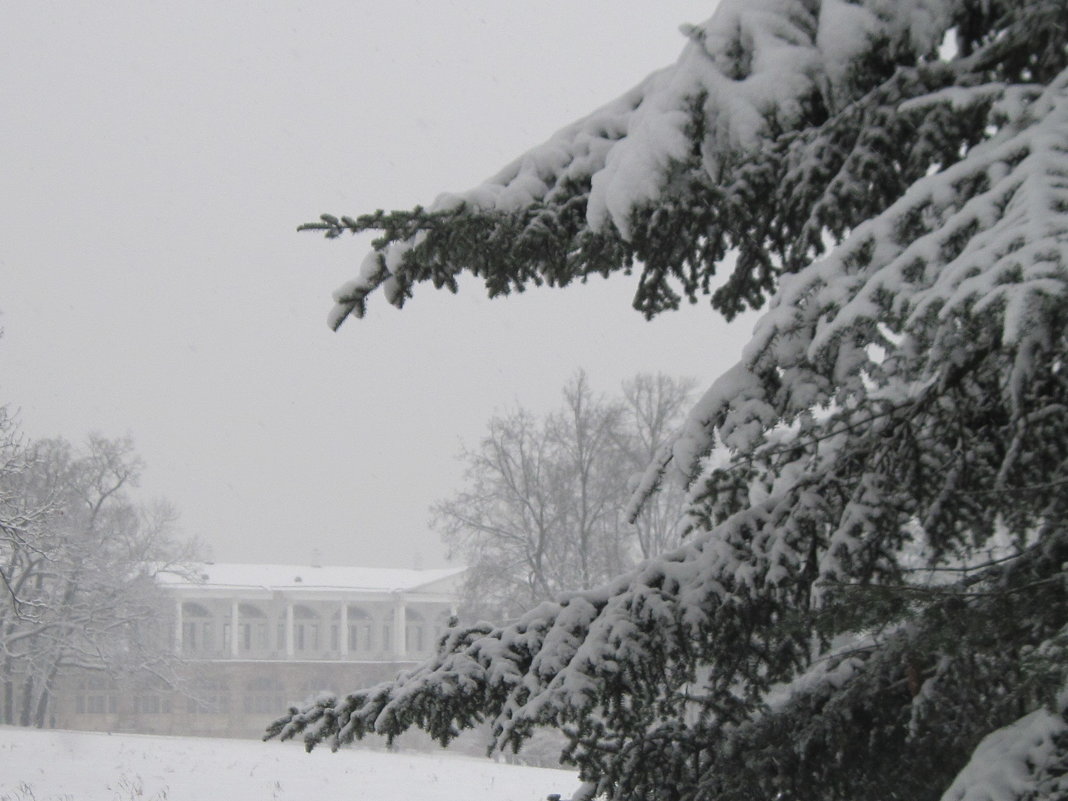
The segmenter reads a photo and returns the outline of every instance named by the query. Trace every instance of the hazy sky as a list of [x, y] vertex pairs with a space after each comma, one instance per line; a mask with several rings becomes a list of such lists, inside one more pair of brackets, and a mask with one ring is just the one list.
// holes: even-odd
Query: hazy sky
[[428, 523], [430, 504], [461, 486], [460, 446], [477, 442], [490, 416], [519, 402], [541, 412], [556, 405], [562, 384], [581, 366], [604, 392], [640, 370], [710, 379], [733, 360], [750, 324], [728, 328], [704, 305], [647, 322], [629, 307], [633, 278], [487, 301], [477, 285], [455, 297], [423, 286], [402, 313], [376, 298], [369, 316], [332, 334], [325, 323], [333, 289], [354, 275], [367, 247], [363, 240], [329, 241], [294, 228], [322, 212], [351, 214], [430, 202], [440, 191], [468, 189], [559, 128], [625, 91], [651, 71], [674, 61], [685, 41], [677, 26], [709, 17], [711, 2], [594, 0], [260, 3], [41, 2], [6, 3], [0, 39], [0, 326], [0, 400], [18, 409], [25, 434], [82, 440], [89, 431], [132, 436], [147, 465], [142, 494], [168, 498], [182, 514], [182, 530], [208, 544], [217, 560], [308, 562], [317, 549], [326, 562], [402, 566], [443, 564], [443, 551]]

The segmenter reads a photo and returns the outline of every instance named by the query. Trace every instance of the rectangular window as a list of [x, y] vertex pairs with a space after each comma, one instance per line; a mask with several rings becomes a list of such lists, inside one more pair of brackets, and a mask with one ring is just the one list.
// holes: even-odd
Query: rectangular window
[[340, 636], [339, 627], [336, 623], [331, 626], [331, 650], [335, 652], [340, 652]]
[[197, 624], [194, 622], [187, 622], [183, 624], [183, 646], [185, 651], [192, 652], [197, 651]]
[[366, 653], [374, 650], [374, 631], [372, 623], [361, 623], [350, 626], [350, 649]]

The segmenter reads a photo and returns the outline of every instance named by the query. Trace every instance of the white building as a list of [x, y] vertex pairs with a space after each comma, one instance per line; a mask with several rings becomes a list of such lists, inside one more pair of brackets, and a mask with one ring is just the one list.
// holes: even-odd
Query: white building
[[61, 727], [162, 733], [257, 736], [290, 705], [324, 691], [339, 693], [376, 683], [429, 656], [455, 609], [463, 568], [420, 570], [349, 567], [205, 563], [190, 578], [166, 575], [160, 579], [173, 605], [172, 645], [181, 659], [182, 686], [174, 689], [150, 681], [134, 687], [121, 686], [97, 674], [71, 680], [68, 691], [57, 697], [56, 720]]
[[203, 565], [194, 581], [167, 574], [162, 578], [166, 591], [175, 599], [175, 647], [185, 658], [197, 660], [372, 661], [404, 662], [427, 656], [455, 610], [458, 577], [464, 569], [413, 570], [331, 566], [320, 567], [213, 563]]

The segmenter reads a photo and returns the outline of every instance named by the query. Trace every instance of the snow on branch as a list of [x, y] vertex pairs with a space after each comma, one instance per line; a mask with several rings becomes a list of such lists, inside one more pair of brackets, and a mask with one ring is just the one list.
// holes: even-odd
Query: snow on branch
[[731, 315], [747, 304], [758, 305], [779, 265], [762, 253], [790, 246], [788, 237], [780, 238], [753, 221], [749, 202], [765, 203], [777, 184], [779, 153], [765, 150], [769, 135], [821, 124], [829, 110], [850, 94], [851, 62], [871, 50], [907, 51], [906, 41], [931, 50], [950, 21], [943, 4], [929, 0], [892, 4], [805, 3], [800, 0], [723, 0], [707, 23], [683, 28], [689, 40], [676, 64], [652, 74], [634, 89], [561, 131], [470, 191], [440, 195], [428, 208], [351, 217], [325, 214], [300, 230], [320, 230], [329, 238], [369, 230], [381, 231], [357, 276], [337, 290], [329, 322], [335, 329], [350, 315], [363, 316], [367, 295], [381, 287], [390, 303], [401, 306], [417, 283], [425, 281], [456, 291], [456, 275], [463, 270], [484, 278], [491, 297], [533, 284], [565, 285], [573, 280], [643, 265], [635, 306], [648, 316], [677, 306], [681, 297], [712, 292], [711, 277], [731, 247], [744, 249], [734, 281], [713, 302]]
[[[379, 287], [399, 306], [421, 280], [454, 290], [461, 269], [482, 276], [493, 295], [541, 282], [560, 284], [642, 264], [636, 306], [649, 315], [705, 292], [725, 315], [773, 297], [739, 362], [713, 384], [643, 479], [630, 512], [666, 478], [687, 484], [686, 545], [600, 588], [562, 595], [505, 626], [482, 624], [451, 629], [430, 661], [386, 684], [289, 712], [268, 735], [339, 745], [372, 733], [393, 737], [415, 725], [443, 742], [484, 720], [492, 726], [494, 749], [519, 748], [537, 726], [550, 726], [566, 736], [563, 758], [610, 798], [834, 798], [936, 797], [977, 747], [1021, 781], [1011, 788], [993, 788], [979, 761], [964, 771], [948, 801], [1022, 798], [1064, 775], [1031, 763], [1068, 754], [1050, 688], [1065, 686], [1068, 493], [1068, 58], [1063, 0], [1009, 3], [962, 0], [729, 0], [703, 26], [686, 29], [689, 43], [680, 61], [521, 159], [480, 188], [410, 212], [324, 219], [313, 226], [334, 237], [347, 230], [382, 230], [359, 278], [339, 292], [332, 324], [363, 311], [366, 295]], [[716, 265], [733, 249], [738, 265], [722, 287], [710, 283]], [[1036, 709], [1049, 709], [984, 745], [981, 737]], [[937, 46], [953, 31], [958, 55], [941, 57]], [[863, 654], [842, 649], [861, 638]]]
[[1063, 750], [1057, 749], [1056, 740], [1068, 738], [1068, 723], [1063, 716], [1045, 709], [1039, 709], [990, 734], [979, 744], [968, 763], [942, 797], [942, 801], [1016, 801], [1020, 799], [1064, 797], [1068, 792], [1068, 769]]
[[[947, 500], [960, 497], [957, 471], [942, 467], [942, 482], [917, 481], [915, 458], [889, 433], [910, 427], [929, 455], [954, 460], [956, 432], [944, 422], [946, 394], [1012, 374], [1000, 397], [985, 394], [965, 403], [1000, 403], [1015, 419], [1039, 420], [1026, 393], [1037, 371], [1055, 370], [1064, 330], [1057, 328], [1066, 282], [1065, 177], [1068, 173], [1066, 80], [1058, 80], [960, 163], [919, 182], [898, 202], [855, 233], [830, 256], [784, 282], [776, 303], [758, 327], [743, 361], [713, 386], [675, 446], [674, 460], [685, 463], [707, 453], [712, 436], [731, 449], [731, 462], [713, 471], [694, 494], [695, 535], [690, 545], [599, 591], [577, 593], [533, 611], [511, 627], [454, 630], [435, 659], [395, 682], [293, 715], [271, 730], [288, 738], [306, 730], [309, 745], [329, 736], [338, 744], [374, 731], [392, 736], [412, 725], [423, 726], [444, 742], [491, 710], [497, 747], [517, 747], [533, 725], [586, 726], [592, 720], [651, 722], [649, 709], [664, 709], [665, 697], [691, 683], [701, 663], [717, 664], [701, 698], [722, 718], [731, 715], [730, 691], [741, 682], [754, 691], [806, 664], [808, 648], [774, 625], [760, 632], [733, 616], [742, 604], [765, 603], [784, 615], [783, 603], [806, 599], [820, 609], [819, 581], [831, 590], [865, 586], [876, 576], [902, 581], [896, 559], [912, 519], [922, 519], [932, 548], [942, 525], [950, 538], [964, 524], [976, 536], [985, 524], [964, 503], [956, 522], [945, 522]], [[776, 641], [778, 652], [727, 670], [711, 644], [739, 639]], [[1008, 470], [999, 462], [971, 465], [995, 491]], [[583, 748], [611, 751], [629, 746], [598, 728], [595, 747], [576, 735]], [[962, 342], [958, 331], [980, 314], [988, 337]], [[748, 464], [740, 498], [732, 494], [730, 472]], [[936, 597], [974, 598], [997, 594], [941, 590]], [[1049, 509], [1058, 508], [1057, 491], [1047, 481]], [[1042, 579], [1019, 590], [1059, 584], [1059, 579]], [[856, 470], [857, 458], [879, 469]], [[635, 731], [634, 726], [611, 725], [610, 731]], [[662, 678], [654, 682], [639, 680], [650, 671]], [[1033, 443], [1026, 450], [1034, 456], [1044, 450]], [[763, 476], [762, 497], [752, 480]], [[956, 453], [983, 453], [980, 445]], [[1026, 308], [1027, 328], [1016, 318]], [[795, 607], [803, 620], [807, 603]]]
[[[771, 309], [761, 318], [739, 364], [723, 374], [696, 405], [670, 447], [645, 477], [643, 488], [652, 486], [669, 462], [685, 481], [700, 472], [698, 464], [721, 441], [735, 452], [746, 453], [771, 425], [805, 414], [815, 406], [841, 402], [845, 390], [866, 396], [872, 388], [863, 381], [847, 381], [849, 371], [872, 381], [889, 366], [874, 363], [870, 348], [876, 346], [893, 355], [921, 342], [928, 343], [926, 368], [903, 381], [887, 381], [877, 390], [880, 398], [900, 402], [921, 392], [961, 354], [946, 353], [960, 345], [953, 333], [960, 318], [987, 313], [1001, 321], [998, 342], [1015, 350], [1011, 370], [1016, 393], [1027, 382], [1036, 343], [1048, 343], [1055, 336], [1059, 309], [1068, 293], [1068, 131], [1068, 71], [1006, 122], [996, 136], [972, 150], [967, 159], [919, 181], [888, 210], [860, 226], [828, 257], [792, 276], [784, 276]], [[769, 402], [768, 371], [791, 376], [790, 395]], [[926, 102], [958, 103], [959, 97], [942, 93]], [[908, 338], [897, 346], [886, 338], [888, 320], [896, 336]], [[991, 93], [985, 86], [979, 101]]]

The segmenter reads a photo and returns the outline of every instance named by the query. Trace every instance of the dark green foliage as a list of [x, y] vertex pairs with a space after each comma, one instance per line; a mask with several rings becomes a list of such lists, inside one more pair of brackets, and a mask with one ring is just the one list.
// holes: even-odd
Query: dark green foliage
[[985, 733], [1006, 725], [1039, 706], [1053, 703], [1065, 680], [1065, 664], [1048, 660], [1023, 668], [1031, 643], [1049, 641], [1061, 635], [1068, 616], [1068, 594], [1061, 577], [1051, 581], [1068, 555], [1068, 530], [1061, 529], [1040, 548], [1035, 548], [1010, 565], [994, 566], [969, 581], [932, 588], [855, 588], [830, 604], [886, 609], [882, 603], [871, 604], [871, 594], [899, 600], [897, 623], [831, 660], [827, 672], [846, 666], [839, 681], [826, 681], [796, 694], [785, 707], [735, 731], [723, 751], [724, 758], [707, 771], [698, 798], [741, 800], [756, 797], [799, 799], [814, 798], [812, 787], [821, 787], [818, 798], [864, 801], [938, 799]]
[[[426, 725], [442, 742], [478, 718], [492, 722], [496, 748], [518, 747], [536, 726], [559, 728], [569, 739], [564, 755], [599, 792], [613, 799], [939, 799], [959, 774], [952, 801], [969, 786], [982, 793], [981, 764], [965, 767], [973, 753], [1017, 777], [1016, 800], [1064, 797], [1068, 692], [1068, 318], [1068, 7], [1063, 0], [1012, 2], [929, 0], [852, 4], [753, 0], [725, 3], [706, 27], [690, 34], [721, 76], [679, 101], [691, 147], [664, 166], [655, 192], [636, 195], [628, 217], [595, 215], [600, 161], [509, 214], [463, 206], [316, 224], [331, 234], [380, 227], [373, 270], [341, 293], [337, 324], [379, 285], [399, 304], [420, 279], [448, 285], [459, 269], [478, 273], [495, 294], [539, 281], [557, 283], [641, 266], [635, 305], [649, 316], [705, 294], [727, 316], [774, 297], [739, 362], [712, 385], [671, 447], [663, 450], [637, 496], [675, 475], [688, 485], [690, 544], [604, 586], [543, 605], [506, 628], [452, 630], [433, 659], [406, 677], [323, 708], [295, 710], [272, 726], [271, 734], [340, 744], [373, 732], [393, 736], [409, 725]], [[763, 108], [758, 134], [732, 138], [726, 103], [743, 98], [768, 40], [787, 50], [811, 40], [824, 10], [866, 20], [865, 46], [849, 51], [848, 69], [828, 72]], [[738, 257], [727, 280], [712, 279], [729, 252]], [[926, 13], [944, 26], [933, 32], [910, 27]], [[935, 52], [949, 31], [956, 33], [956, 53]], [[994, 731], [1017, 744], [1000, 748]]]
[[[1068, 7], [1062, 0], [1037, 3], [959, 3], [959, 31], [982, 30], [975, 40], [965, 37], [959, 45], [965, 54], [985, 43], [976, 57], [943, 63], [912, 52], [899, 43], [878, 39], [858, 58], [843, 97], [842, 90], [800, 99], [806, 111], [786, 129], [770, 116], [768, 144], [755, 151], [720, 153], [711, 173], [702, 151], [716, 145], [705, 123], [705, 97], [692, 97], [689, 111], [694, 148], [689, 158], [668, 166], [657, 201], [635, 208], [626, 238], [611, 223], [595, 230], [585, 220], [593, 174], [563, 178], [541, 198], [516, 211], [497, 211], [463, 203], [447, 210], [380, 211], [355, 218], [326, 215], [298, 230], [320, 230], [333, 239], [347, 232], [380, 231], [372, 246], [379, 255], [379, 271], [366, 285], [350, 291], [338, 301], [359, 318], [364, 312], [367, 294], [389, 278], [388, 300], [400, 307], [422, 281], [455, 292], [460, 271], [482, 278], [491, 298], [532, 285], [566, 286], [572, 281], [641, 267], [633, 306], [649, 317], [710, 294], [712, 306], [729, 318], [748, 308], [760, 308], [783, 271], [794, 272], [824, 251], [827, 238], [837, 239], [883, 210], [929, 169], [952, 164], [984, 137], [985, 108], [978, 106], [963, 111], [935, 105], [920, 113], [900, 114], [900, 103], [945, 87], [978, 85], [992, 80], [1041, 82], [1065, 68], [1063, 23]], [[423, 237], [403, 255], [399, 269], [387, 269], [383, 253], [394, 244], [412, 242], [417, 234]], [[728, 278], [717, 282], [717, 268], [731, 252], [738, 257]]]

